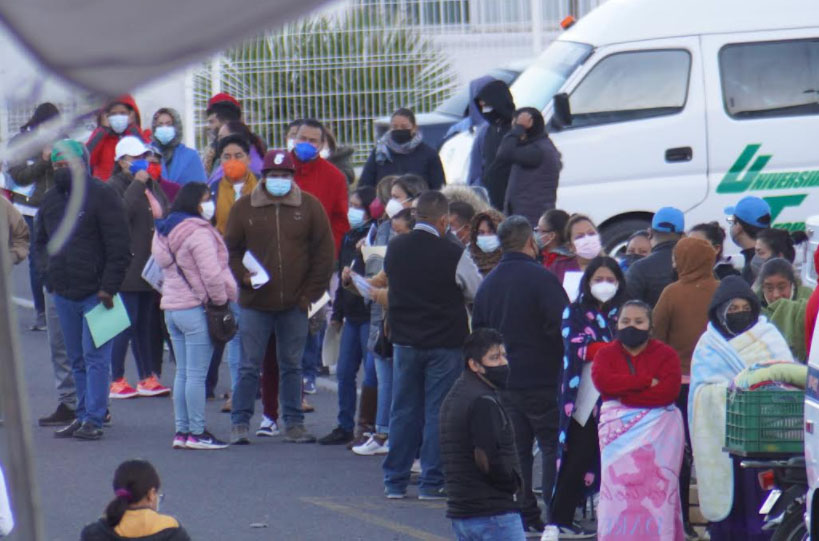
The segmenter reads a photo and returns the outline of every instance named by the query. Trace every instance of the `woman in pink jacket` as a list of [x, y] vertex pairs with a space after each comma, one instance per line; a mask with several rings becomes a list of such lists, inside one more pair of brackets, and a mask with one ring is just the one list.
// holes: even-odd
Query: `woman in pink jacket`
[[228, 252], [220, 234], [210, 223], [215, 207], [206, 184], [193, 182], [184, 185], [177, 196], [167, 218], [158, 223], [152, 246], [152, 254], [163, 271], [162, 297], [160, 307], [164, 310], [176, 360], [176, 371], [173, 394], [176, 431], [172, 446], [176, 449], [223, 449], [228, 445], [211, 434], [205, 428], [205, 381], [214, 347], [209, 334], [203, 305], [208, 301], [221, 305], [237, 299], [237, 285], [228, 266]]

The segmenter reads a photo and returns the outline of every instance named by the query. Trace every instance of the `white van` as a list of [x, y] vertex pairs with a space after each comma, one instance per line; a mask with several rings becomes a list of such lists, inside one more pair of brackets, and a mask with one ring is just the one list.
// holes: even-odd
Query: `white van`
[[[648, 227], [653, 211], [668, 204], [685, 211], [687, 227], [706, 221], [723, 220], [723, 209], [746, 195], [756, 195], [769, 201], [776, 228], [804, 229], [806, 216], [819, 210], [819, 4], [812, 0], [609, 0], [564, 32], [510, 88], [517, 106], [535, 106], [543, 111], [551, 137], [563, 156], [557, 203], [558, 209], [589, 214], [600, 227], [609, 249], [622, 242], [635, 229]], [[446, 143], [440, 153], [450, 183], [465, 182], [472, 134], [463, 134]]]

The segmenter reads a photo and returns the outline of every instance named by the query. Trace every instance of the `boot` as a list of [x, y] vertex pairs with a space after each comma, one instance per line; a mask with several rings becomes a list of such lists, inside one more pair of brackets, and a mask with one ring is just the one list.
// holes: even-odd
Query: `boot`
[[377, 408], [377, 387], [371, 387], [362, 385], [359, 406], [358, 420], [353, 441], [348, 444], [348, 449], [366, 442], [371, 434], [375, 432], [375, 420]]

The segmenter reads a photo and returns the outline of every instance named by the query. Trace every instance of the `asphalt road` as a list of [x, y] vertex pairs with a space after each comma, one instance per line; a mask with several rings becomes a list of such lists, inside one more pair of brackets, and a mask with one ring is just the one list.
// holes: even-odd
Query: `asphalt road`
[[[380, 457], [357, 457], [344, 447], [286, 444], [279, 438], [261, 440], [254, 438], [251, 446], [215, 451], [177, 451], [170, 448], [174, 430], [172, 405], [169, 398], [143, 398], [112, 402], [113, 425], [99, 442], [64, 441], [53, 438], [52, 430], [36, 427], [35, 418], [51, 412], [57, 405], [45, 333], [25, 330], [33, 316], [32, 309], [17, 309], [34, 449], [38, 488], [48, 540], [76, 540], [83, 525], [98, 518], [112, 496], [111, 481], [115, 467], [125, 459], [138, 457], [150, 460], [159, 470], [165, 497], [161, 510], [178, 518], [195, 540], [440, 540], [453, 538], [442, 502], [422, 502], [414, 498], [417, 490], [411, 486], [407, 500], [391, 501], [384, 499]], [[320, 437], [335, 427], [336, 393], [324, 389], [310, 399], [318, 411], [307, 415], [306, 427]], [[207, 426], [216, 436], [229, 437], [229, 416], [219, 412], [221, 400], [207, 403]], [[15, 295], [28, 298], [27, 270], [20, 265], [13, 271]], [[172, 384], [173, 366], [166, 363], [161, 380], [167, 385]], [[0, 460], [6, 453], [7, 428], [0, 428]], [[132, 360], [126, 363], [127, 377], [135, 384], [136, 374]], [[225, 391], [229, 378], [224, 364], [219, 392]], [[12, 534], [9, 540], [26, 541], [21, 536]], [[256, 427], [261, 417], [258, 412], [252, 423]]]

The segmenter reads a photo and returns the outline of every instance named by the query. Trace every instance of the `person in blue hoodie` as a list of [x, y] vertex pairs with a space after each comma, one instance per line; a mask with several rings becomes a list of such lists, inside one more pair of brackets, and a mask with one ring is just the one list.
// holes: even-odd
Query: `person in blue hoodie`
[[152, 139], [162, 153], [161, 163], [162, 167], [161, 178], [181, 185], [191, 182], [205, 182], [207, 178], [204, 167], [197, 151], [188, 147], [181, 142], [184, 136], [180, 114], [174, 109], [170, 108], [159, 108], [152, 117]]

